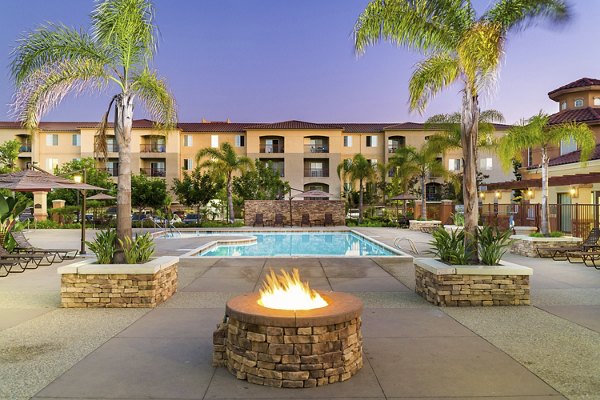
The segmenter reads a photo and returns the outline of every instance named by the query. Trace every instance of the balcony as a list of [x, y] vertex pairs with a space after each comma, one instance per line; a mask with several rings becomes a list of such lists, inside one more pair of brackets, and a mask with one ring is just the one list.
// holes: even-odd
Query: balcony
[[166, 151], [166, 144], [162, 143], [151, 143], [149, 144], [141, 144], [140, 147], [140, 152], [143, 153], [165, 153]]
[[115, 153], [119, 152], [119, 148], [118, 143], [112, 142], [108, 142], [107, 145], [107, 152], [113, 152]]
[[145, 175], [151, 177], [165, 177], [166, 175], [166, 170], [163, 166], [163, 168], [157, 167], [152, 167], [150, 168], [140, 168], [140, 174]]
[[392, 145], [388, 145], [388, 153], [390, 153], [391, 154], [396, 152], [399, 148], [403, 147], [404, 146]]
[[310, 144], [305, 144], [304, 147], [304, 152], [307, 153], [329, 153], [329, 148], [328, 144], [325, 143], [321, 144], [314, 143]]
[[327, 168], [305, 168], [304, 171], [304, 177], [329, 177], [329, 169]]
[[19, 152], [23, 153], [27, 152], [31, 152], [32, 150], [32, 146], [29, 144], [24, 144], [19, 148]]
[[388, 153], [394, 153], [400, 148], [405, 147], [405, 145], [406, 141], [404, 136], [393, 136], [388, 139], [387, 143], [388, 145], [387, 150], [388, 148]]
[[116, 166], [112, 167], [102, 168], [102, 170], [106, 172], [112, 177], [116, 177], [119, 175], [119, 171], [118, 166]]
[[283, 144], [261, 144], [260, 147], [260, 153], [284, 153], [284, 148]]

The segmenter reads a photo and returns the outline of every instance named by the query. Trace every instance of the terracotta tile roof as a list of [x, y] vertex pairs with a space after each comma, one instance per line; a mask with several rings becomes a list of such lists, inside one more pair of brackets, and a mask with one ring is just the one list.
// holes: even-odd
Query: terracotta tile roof
[[587, 107], [583, 108], [566, 110], [561, 111], [550, 116], [549, 121], [550, 124], [558, 124], [566, 122], [571, 122], [600, 123], [600, 108]]
[[587, 78], [585, 77], [569, 83], [551, 91], [548, 94], [548, 96], [552, 97], [552, 95], [556, 94], [561, 91], [571, 89], [582, 87], [595, 86], [600, 86], [600, 79]]
[[347, 133], [374, 133], [383, 132], [384, 128], [389, 125], [393, 125], [393, 123], [336, 123], [343, 127], [343, 131]]
[[294, 120], [285, 121], [272, 123], [262, 124], [255, 124], [247, 128], [252, 129], [338, 129], [342, 129], [342, 126], [338, 124], [316, 123]]
[[246, 128], [253, 126], [253, 123], [210, 122], [206, 122], [202, 123], [179, 123], [178, 126], [182, 131], [193, 132], [244, 132]]
[[[550, 160], [549, 162], [549, 166], [554, 166], [575, 163], [580, 162], [580, 150], [579, 150], [569, 153], [568, 153]], [[600, 159], [600, 144], [597, 144], [593, 152], [588, 161], [591, 160], [595, 160]], [[538, 167], [536, 166], [532, 167], [528, 167], [528, 169], [534, 169]]]

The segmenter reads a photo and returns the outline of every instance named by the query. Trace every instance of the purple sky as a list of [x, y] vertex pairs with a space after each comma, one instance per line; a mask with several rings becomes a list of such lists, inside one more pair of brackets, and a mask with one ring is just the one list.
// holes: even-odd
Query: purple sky
[[[351, 33], [355, 20], [369, 0], [221, 0], [217, 1], [183, 0], [155, 0], [161, 37], [159, 50], [154, 65], [167, 80], [179, 106], [179, 120], [189, 122], [198, 121], [203, 117], [209, 120], [230, 120], [244, 122], [297, 119], [318, 122], [384, 122], [421, 121], [436, 113], [457, 111], [459, 107], [459, 88], [451, 88], [431, 102], [424, 115], [409, 113], [407, 85], [413, 66], [421, 57], [416, 53], [383, 44], [368, 49], [364, 56], [357, 58], [353, 52]], [[560, 29], [544, 25], [510, 36], [496, 92], [483, 101], [482, 108], [494, 108], [502, 111], [509, 123], [534, 114], [541, 109], [551, 113], [557, 111], [557, 104], [547, 98], [547, 91], [582, 77], [600, 78], [600, 54], [593, 43], [600, 14], [600, 1], [572, 0], [574, 17], [570, 25]], [[0, 119], [9, 119], [9, 106], [13, 90], [8, 74], [9, 53], [20, 33], [27, 31], [46, 21], [62, 22], [69, 26], [88, 27], [93, 1], [55, 0], [3, 1], [0, 40], [4, 72], [0, 74]], [[98, 120], [106, 109], [109, 92], [66, 100], [43, 120]], [[477, 8], [484, 9], [493, 0], [474, 0]], [[145, 117], [142, 108], [137, 108], [135, 118]]]

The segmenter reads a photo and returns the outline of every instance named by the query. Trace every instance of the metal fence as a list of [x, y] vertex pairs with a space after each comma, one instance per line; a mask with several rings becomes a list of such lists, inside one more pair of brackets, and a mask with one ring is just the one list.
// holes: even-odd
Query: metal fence
[[[549, 204], [549, 223], [551, 231], [559, 231], [571, 234], [577, 237], [587, 237], [591, 229], [599, 226], [600, 214], [600, 205], [590, 204]], [[539, 228], [541, 223], [541, 204], [484, 204], [480, 206], [480, 221], [481, 225], [495, 226], [501, 229], [508, 229], [513, 226], [534, 226]]]

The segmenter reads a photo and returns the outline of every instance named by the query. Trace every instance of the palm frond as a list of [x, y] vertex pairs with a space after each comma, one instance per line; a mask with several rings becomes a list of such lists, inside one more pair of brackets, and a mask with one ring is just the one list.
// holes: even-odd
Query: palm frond
[[15, 94], [15, 100], [12, 106], [14, 116], [23, 123], [26, 128], [33, 129], [37, 126], [41, 117], [59, 103], [67, 94], [72, 93], [78, 94], [87, 89], [102, 89], [107, 83], [110, 77], [104, 69], [104, 64], [92, 59], [61, 61], [53, 64], [49, 64], [32, 72], [20, 83]]
[[529, 148], [547, 145], [544, 135], [545, 121], [547, 121], [544, 115], [540, 114], [531, 118], [527, 121], [522, 121], [518, 124], [511, 127], [503, 137], [499, 141], [497, 148], [497, 154], [500, 160], [502, 166], [505, 171], [509, 171], [513, 166], [513, 160], [522, 161], [522, 152]]
[[353, 32], [356, 53], [361, 54], [370, 46], [382, 40], [388, 41], [400, 46], [404, 46], [423, 51], [435, 51], [451, 49], [455, 44], [462, 31], [466, 30], [473, 18], [473, 10], [468, 7], [464, 7], [462, 0], [440, 0], [418, 1], [394, 0], [373, 0], [367, 6], [357, 20]]
[[108, 151], [107, 136], [106, 132], [108, 128], [108, 118], [113, 105], [117, 97], [118, 96], [113, 96], [106, 111], [103, 116], [101, 122], [98, 127], [98, 129], [94, 137], [94, 157], [100, 157], [104, 164], [108, 159]]
[[596, 146], [595, 134], [586, 123], [569, 122], [551, 126], [548, 130], [548, 134], [551, 138], [551, 143], [558, 146], [562, 141], [571, 140], [575, 141], [580, 152], [580, 161], [584, 162], [588, 160], [593, 152]]
[[502, 28], [504, 33], [512, 29], [518, 30], [523, 29], [530, 25], [537, 19], [546, 19], [555, 24], [565, 23], [569, 20], [571, 13], [566, 1], [562, 0], [501, 0], [497, 2], [484, 14], [483, 19], [499, 24]]
[[91, 15], [93, 36], [102, 46], [114, 49], [125, 72], [125, 80], [128, 80], [129, 70], [139, 64], [144, 68], [156, 49], [157, 28], [154, 22], [154, 9], [149, 0], [105, 0], [98, 3]]
[[62, 25], [46, 24], [27, 34], [22, 35], [17, 42], [17, 46], [11, 51], [10, 73], [17, 87], [34, 72], [47, 66], [69, 61], [76, 62], [86, 60], [93, 60], [98, 63], [112, 64], [112, 60], [108, 51], [97, 44], [89, 34]]
[[151, 117], [158, 125], [161, 129], [166, 130], [173, 129], [177, 124], [177, 120], [176, 103], [171, 93], [170, 93], [164, 80], [157, 77], [156, 72], [144, 69], [141, 73], [133, 78], [132, 89], [143, 103]]
[[480, 112], [480, 121], [488, 123], [501, 123], [505, 122], [505, 118], [503, 114], [498, 110], [493, 109], [489, 109]]
[[409, 83], [409, 105], [411, 110], [416, 110], [423, 112], [429, 100], [442, 90], [456, 81], [460, 74], [459, 65], [457, 59], [445, 53], [431, 55], [431, 57], [417, 64]]

